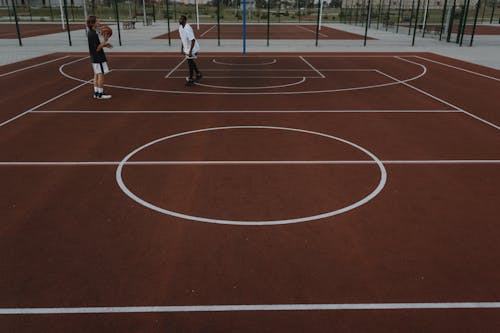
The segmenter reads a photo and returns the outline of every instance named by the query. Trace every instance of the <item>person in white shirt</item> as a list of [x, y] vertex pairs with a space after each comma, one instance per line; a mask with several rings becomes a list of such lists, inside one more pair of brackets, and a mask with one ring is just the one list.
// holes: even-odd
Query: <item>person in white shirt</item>
[[[189, 76], [187, 79], [186, 86], [193, 86], [195, 82], [202, 78], [202, 74], [198, 69], [194, 59], [196, 59], [200, 48], [199, 44], [195, 38], [193, 30], [190, 25], [186, 23], [187, 19], [185, 15], [181, 15], [179, 19], [179, 33], [181, 41], [181, 54], [185, 55], [189, 66]], [[196, 77], [194, 77], [194, 73], [196, 73]]]

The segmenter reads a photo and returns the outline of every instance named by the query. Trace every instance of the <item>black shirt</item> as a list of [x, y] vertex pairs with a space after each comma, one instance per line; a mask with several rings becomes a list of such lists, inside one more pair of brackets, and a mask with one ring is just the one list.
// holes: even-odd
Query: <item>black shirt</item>
[[89, 29], [88, 34], [87, 33], [88, 39], [89, 51], [92, 63], [98, 63], [107, 62], [106, 58], [103, 48], [99, 51], [97, 51], [97, 47], [99, 46], [100, 42], [98, 35], [96, 31], [92, 29]]

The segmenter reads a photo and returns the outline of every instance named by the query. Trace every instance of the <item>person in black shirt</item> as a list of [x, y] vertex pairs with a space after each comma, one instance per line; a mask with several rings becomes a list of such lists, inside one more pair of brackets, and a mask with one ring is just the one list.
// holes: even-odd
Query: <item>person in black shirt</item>
[[103, 90], [104, 84], [104, 74], [109, 73], [106, 56], [104, 52], [104, 47], [110, 48], [113, 46], [108, 41], [109, 36], [105, 35], [103, 36], [104, 40], [103, 42], [100, 41], [96, 29], [100, 24], [96, 17], [97, 16], [89, 16], [86, 22], [88, 29], [88, 33], [87, 33], [90, 56], [94, 72], [94, 93], [93, 97], [99, 99], [108, 99], [112, 97], [111, 95], [106, 95]]

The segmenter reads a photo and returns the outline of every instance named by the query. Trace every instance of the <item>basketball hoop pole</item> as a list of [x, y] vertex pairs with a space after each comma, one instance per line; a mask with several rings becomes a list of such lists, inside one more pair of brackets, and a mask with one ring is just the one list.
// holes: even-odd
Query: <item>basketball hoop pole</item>
[[60, 7], [61, 19], [62, 28], [64, 31], [65, 27], [64, 20], [64, 16], [63, 7], [62, 0], [59, 0]]
[[87, 1], [83, 0], [83, 4], [84, 14], [85, 20], [87, 19], [88, 15], [86, 4], [86, 2]]
[[243, 55], [247, 54], [246, 53], [246, 0], [242, 0], [242, 4], [243, 6], [242, 10], [243, 28], [243, 36], [242, 34], [243, 42]]
[[200, 29], [199, 24], [199, 15], [198, 4], [198, 0], [195, 0], [196, 10], [196, 16], [197, 30], [199, 30]]
[[319, 21], [318, 30], [321, 30], [322, 19], [323, 7], [323, 0], [320, 0], [320, 6]]

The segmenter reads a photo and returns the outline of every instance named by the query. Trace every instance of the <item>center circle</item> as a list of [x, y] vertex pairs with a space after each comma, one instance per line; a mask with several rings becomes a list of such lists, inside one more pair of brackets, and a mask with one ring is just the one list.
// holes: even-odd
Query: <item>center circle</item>
[[[116, 180], [121, 190], [129, 197], [136, 202], [152, 210], [175, 217], [199, 222], [220, 224], [233, 225], [258, 225], [262, 226], [269, 225], [276, 225], [306, 222], [327, 218], [352, 210], [368, 202], [380, 193], [386, 184], [387, 176], [386, 170], [381, 160], [368, 150], [354, 143], [344, 139], [324, 133], [294, 128], [267, 126], [227, 126], [225, 127], [215, 127], [183, 132], [160, 138], [145, 144], [137, 148], [127, 155], [119, 164], [116, 170]], [[131, 191], [126, 185], [122, 176], [123, 169], [131, 158], [138, 153], [146, 148], [158, 143], [174, 138], [193, 134], [214, 131], [231, 130], [233, 129], [264, 129], [289, 131], [314, 135], [338, 141], [351, 146], [369, 156], [372, 161], [376, 164], [380, 172], [380, 178], [378, 184], [374, 190], [364, 197], [353, 203], [342, 208], [319, 214], [288, 219], [277, 220], [255, 221], [235, 220], [217, 219], [190, 215], [168, 210], [153, 204], [141, 198]]]

